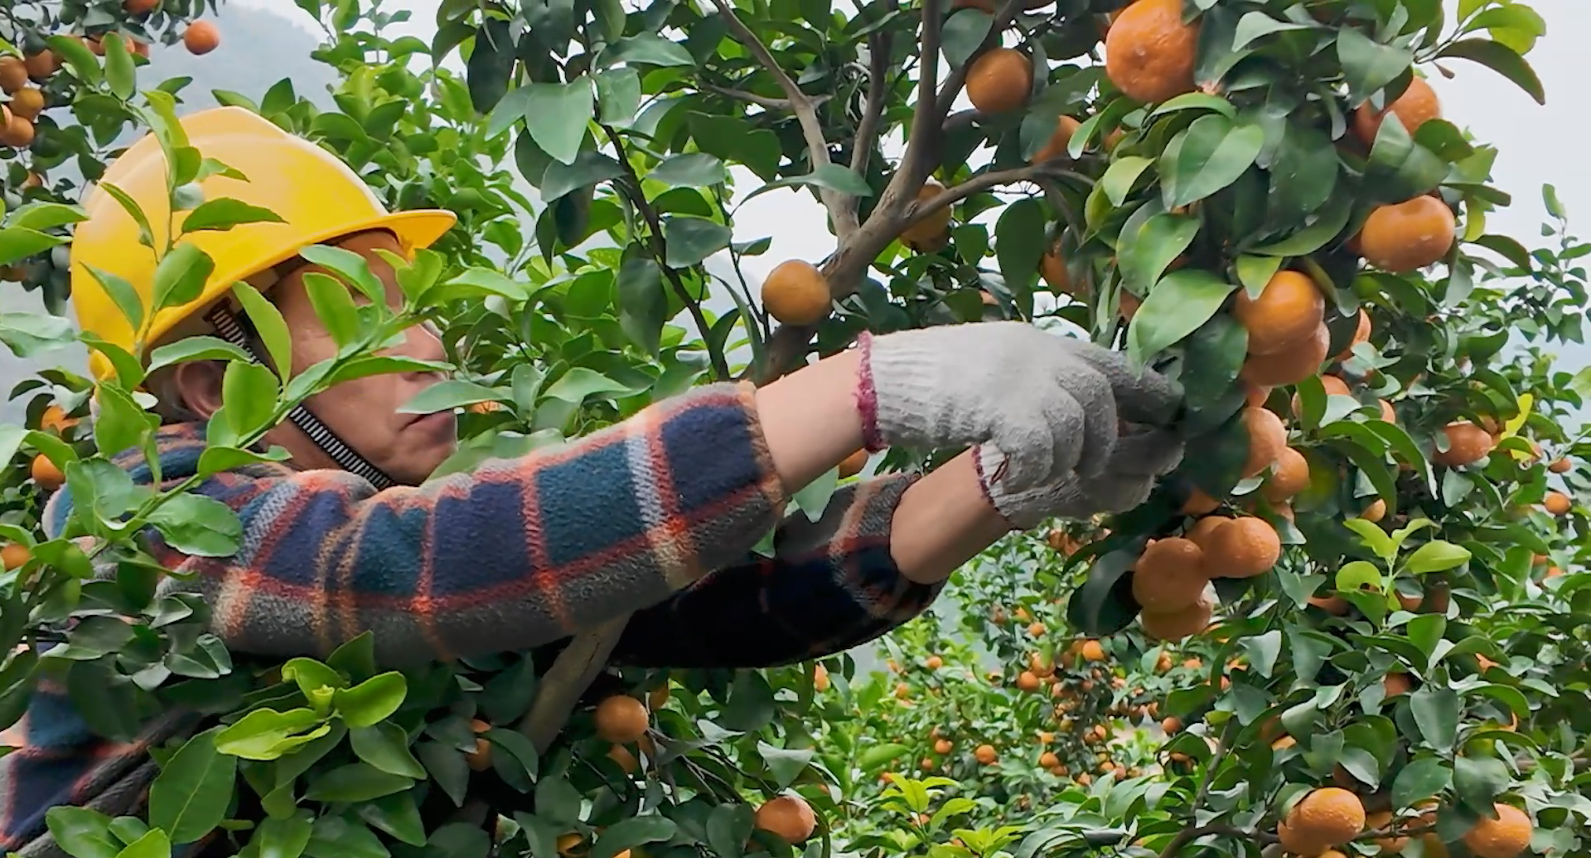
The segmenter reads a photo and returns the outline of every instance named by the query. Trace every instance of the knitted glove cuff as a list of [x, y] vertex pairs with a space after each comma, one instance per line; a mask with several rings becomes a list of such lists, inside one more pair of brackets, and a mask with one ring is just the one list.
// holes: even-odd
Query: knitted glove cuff
[[888, 446], [884, 441], [878, 427], [878, 400], [872, 365], [872, 334], [864, 331], [858, 339], [859, 360], [858, 383], [856, 394], [857, 407], [861, 418], [865, 451], [869, 453], [878, 453]]

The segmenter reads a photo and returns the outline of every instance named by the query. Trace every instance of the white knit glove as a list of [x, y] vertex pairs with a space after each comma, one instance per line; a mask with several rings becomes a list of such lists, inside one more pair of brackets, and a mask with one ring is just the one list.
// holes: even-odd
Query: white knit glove
[[860, 339], [861, 365], [858, 398], [869, 451], [895, 446], [922, 449], [990, 444], [1007, 456], [1000, 479], [1008, 493], [1058, 483], [1074, 472], [1087, 479], [1105, 473], [1116, 443], [1118, 419], [1160, 426], [1168, 424], [1182, 403], [1180, 387], [1152, 370], [1134, 371], [1124, 355], [1078, 339], [1053, 335], [1024, 322], [990, 322], [937, 326]]
[[1123, 512], [1133, 509], [1147, 500], [1158, 478], [1174, 470], [1182, 460], [1184, 449], [1182, 439], [1176, 431], [1128, 425], [1119, 436], [1103, 473], [1096, 477], [1069, 476], [1058, 482], [1023, 491], [1011, 491], [1004, 481], [996, 478], [1008, 458], [993, 445], [981, 445], [976, 451], [976, 462], [980, 479], [990, 501], [1015, 530], [1030, 530], [1051, 517], [1085, 519], [1097, 514]]

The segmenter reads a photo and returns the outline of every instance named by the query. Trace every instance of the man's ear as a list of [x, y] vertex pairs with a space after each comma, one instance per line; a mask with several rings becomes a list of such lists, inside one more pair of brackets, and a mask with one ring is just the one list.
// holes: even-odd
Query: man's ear
[[173, 385], [185, 408], [202, 419], [208, 420], [221, 408], [224, 363], [220, 361], [196, 361], [180, 364], [174, 368]]

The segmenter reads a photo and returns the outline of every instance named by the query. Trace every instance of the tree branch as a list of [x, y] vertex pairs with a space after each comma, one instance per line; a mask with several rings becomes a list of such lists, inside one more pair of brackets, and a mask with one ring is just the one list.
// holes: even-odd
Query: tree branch
[[930, 215], [978, 193], [997, 187], [1025, 181], [1035, 181], [1053, 172], [1043, 163], [1026, 167], [983, 173], [943, 191], [930, 199], [911, 204], [904, 213], [902, 228], [907, 228]]
[[719, 349], [714, 348], [709, 335], [711, 328], [699, 303], [689, 293], [678, 272], [666, 264], [666, 244], [659, 216], [646, 199], [641, 182], [629, 158], [622, 139], [610, 126], [601, 125], [602, 130], [616, 150], [617, 159], [627, 176], [632, 192], [626, 194], [646, 222], [650, 233], [648, 248], [658, 266], [670, 283], [674, 291], [690, 313], [703, 339], [717, 380], [723, 381], [731, 378], [726, 359]]
[[854, 139], [851, 163], [851, 169], [860, 175], [864, 173], [875, 145], [889, 90], [888, 79], [888, 65], [892, 48], [892, 35], [886, 30], [870, 34], [868, 38], [869, 54], [869, 79], [864, 111]]
[[530, 709], [518, 725], [518, 731], [531, 740], [539, 753], [545, 753], [566, 723], [580, 697], [604, 666], [630, 617], [625, 614], [575, 636], [565, 650], [560, 653], [551, 668], [541, 678]]
[[[813, 171], [832, 163], [814, 100], [805, 94], [781, 66], [768, 48], [738, 16], [729, 0], [713, 0], [713, 4], [724, 18], [730, 30], [766, 70], [772, 75], [786, 96], [802, 130]], [[858, 228], [854, 200], [845, 195], [820, 187], [819, 196], [828, 212], [838, 238], [843, 242]]]
[[743, 90], [722, 87], [705, 82], [700, 84], [702, 88], [720, 95], [755, 104], [771, 109], [786, 110], [792, 109], [792, 105], [789, 99], [763, 96]]

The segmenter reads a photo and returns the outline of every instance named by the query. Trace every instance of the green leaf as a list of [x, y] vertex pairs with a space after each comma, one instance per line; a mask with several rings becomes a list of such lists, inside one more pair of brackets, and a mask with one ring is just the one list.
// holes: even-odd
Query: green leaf
[[1097, 185], [1103, 190], [1113, 206], [1118, 208], [1122, 206], [1134, 185], [1145, 170], [1154, 164], [1153, 159], [1140, 156], [1125, 156], [1111, 163]]
[[895, 743], [882, 743], [877, 745], [870, 746], [863, 750], [858, 758], [858, 766], [863, 772], [873, 774], [912, 750], [907, 746]]
[[808, 768], [815, 754], [814, 749], [788, 749], [778, 748], [760, 740], [757, 745], [759, 754], [767, 765], [778, 787], [784, 788], [792, 784], [799, 775]]
[[423, 763], [435, 784], [458, 806], [462, 807], [470, 775], [470, 770], [463, 754], [439, 742], [423, 742], [417, 746], [417, 754]]
[[318, 318], [339, 348], [347, 347], [358, 339], [360, 331], [360, 322], [356, 306], [346, 284], [331, 276], [320, 272], [312, 271], [303, 275], [302, 279], [312, 306]]
[[1216, 313], [1236, 287], [1213, 273], [1200, 269], [1187, 269], [1170, 273], [1156, 285], [1133, 318], [1129, 331], [1129, 348], [1136, 355], [1144, 359], [1182, 340], [1202, 325]]
[[182, 232], [187, 233], [202, 231], [225, 231], [239, 225], [254, 223], [285, 223], [279, 215], [269, 209], [249, 204], [234, 198], [219, 198], [207, 201], [191, 212], [183, 221]]
[[267, 356], [280, 376], [285, 376], [291, 368], [291, 337], [281, 312], [256, 289], [247, 283], [240, 281], [233, 286], [233, 292], [243, 306], [249, 320], [255, 328], [259, 338], [266, 348]]
[[659, 353], [662, 329], [667, 319], [667, 296], [664, 289], [661, 269], [652, 259], [638, 255], [629, 255], [625, 259], [617, 275], [617, 290], [619, 305], [619, 322], [622, 329], [633, 342], [654, 357]]
[[46, 42], [57, 55], [62, 57], [77, 77], [93, 85], [97, 85], [102, 79], [100, 65], [95, 56], [80, 37], [62, 34], [47, 37]]
[[154, 277], [152, 313], [174, 306], [184, 305], [197, 299], [214, 268], [213, 260], [192, 242], [182, 241], [163, 257], [157, 267]]
[[1461, 708], [1461, 702], [1457, 694], [1449, 689], [1426, 685], [1412, 692], [1410, 703], [1411, 713], [1426, 742], [1437, 751], [1446, 752], [1451, 750], [1456, 742]]
[[1441, 641], [1446, 628], [1446, 618], [1439, 614], [1423, 614], [1410, 620], [1406, 626], [1410, 642], [1417, 646], [1429, 658], [1435, 651], [1437, 644]]
[[114, 858], [122, 848], [121, 844], [109, 831], [110, 819], [97, 811], [85, 808], [62, 806], [55, 806], [46, 811], [46, 822], [51, 835], [59, 847], [74, 858]]
[[1237, 23], [1231, 51], [1241, 52], [1255, 41], [1265, 36], [1280, 32], [1310, 29], [1309, 25], [1283, 22], [1271, 17], [1260, 11], [1249, 11]]
[[599, 119], [602, 124], [619, 129], [629, 128], [634, 122], [641, 98], [641, 87], [640, 78], [635, 68], [606, 69], [595, 76], [598, 105]]
[[236, 514], [226, 504], [209, 497], [183, 492], [171, 497], [148, 516], [148, 521], [157, 527], [168, 544], [174, 549], [193, 556], [210, 557], [229, 557], [237, 552], [242, 532], [241, 524]]
[[355, 753], [361, 760], [382, 771], [392, 774], [417, 779], [426, 779], [425, 770], [409, 750], [409, 737], [401, 727], [388, 721], [374, 725], [350, 729], [350, 742]]
[[216, 747], [220, 752], [245, 759], [266, 761], [273, 760], [310, 742], [329, 731], [319, 715], [306, 707], [282, 712], [269, 709], [254, 710], [235, 723], [222, 730], [215, 738]]
[[44, 201], [35, 201], [24, 204], [11, 213], [8, 225], [35, 230], [44, 230], [84, 221], [88, 217], [80, 206]]
[[1499, 42], [1479, 38], [1460, 40], [1449, 45], [1438, 54], [1438, 58], [1451, 57], [1467, 59], [1482, 64], [1504, 76], [1522, 89], [1539, 104], [1545, 104], [1545, 93], [1541, 80], [1525, 58], [1513, 49]]
[[258, 858], [299, 858], [304, 852], [312, 835], [312, 824], [307, 813], [302, 812], [286, 819], [270, 818], [261, 821], [257, 830], [250, 842], [258, 851]]
[[233, 361], [225, 366], [222, 383], [223, 407], [221, 411], [235, 438], [246, 438], [271, 427], [276, 415], [277, 399], [281, 392], [277, 377], [270, 369], [256, 363], [245, 361]]
[[1466, 548], [1441, 540], [1434, 540], [1420, 546], [1406, 559], [1406, 566], [1413, 574], [1424, 574], [1452, 569], [1467, 563], [1471, 558], [1471, 552]]
[[1453, 782], [1456, 795], [1472, 812], [1490, 813], [1497, 797], [1507, 790], [1511, 780], [1507, 766], [1500, 760], [1488, 757], [1474, 757], [1460, 756], [1454, 759]]
[[333, 699], [338, 712], [345, 724], [351, 728], [371, 726], [395, 713], [407, 694], [407, 682], [402, 673], [390, 671], [371, 678], [351, 688], [338, 690]]
[[542, 179], [541, 189], [543, 201], [550, 202], [578, 189], [590, 186], [622, 176], [624, 172], [618, 161], [603, 153], [592, 150], [581, 150], [571, 164], [555, 161], [549, 163]]
[[414, 779], [385, 772], [366, 763], [361, 762], [344, 765], [326, 772], [311, 780], [304, 796], [307, 800], [329, 802], [363, 802], [405, 790], [414, 785]]
[[1395, 807], [1407, 807], [1418, 801], [1435, 795], [1447, 788], [1451, 780], [1451, 772], [1442, 760], [1433, 758], [1426, 758], [1413, 761], [1399, 772], [1394, 781], [1392, 791], [1392, 800]]
[[964, 8], [952, 13], [943, 23], [941, 38], [942, 51], [951, 68], [959, 68], [964, 65], [984, 42], [993, 26], [993, 16], [978, 9]]
[[1300, 223], [1310, 214], [1322, 211], [1337, 186], [1340, 163], [1331, 140], [1325, 132], [1311, 126], [1289, 123], [1269, 170], [1272, 178], [1267, 202], [1268, 216], [1271, 222], [1281, 225]]
[[333, 272], [345, 282], [352, 285], [374, 304], [385, 305], [387, 301], [386, 286], [370, 269], [368, 260], [360, 254], [345, 248], [324, 244], [316, 244], [303, 247], [299, 253], [302, 258], [316, 266]]
[[67, 237], [46, 234], [36, 230], [10, 226], [0, 230], [0, 265], [11, 265], [56, 246], [64, 244], [68, 241]]
[[457, 379], [439, 382], [426, 388], [398, 409], [398, 413], [425, 414], [447, 411], [481, 402], [492, 401], [507, 401], [506, 395], [500, 391], [472, 382]]
[[1253, 165], [1263, 146], [1265, 137], [1263, 128], [1254, 124], [1239, 125], [1224, 115], [1214, 114], [1199, 118], [1167, 146], [1158, 166], [1164, 203], [1168, 209], [1186, 205], [1205, 198], [1229, 186]]
[[663, 227], [667, 248], [665, 264], [671, 268], [686, 268], [699, 264], [715, 253], [728, 247], [733, 234], [728, 227], [704, 218], [685, 215], [665, 217]]
[[582, 798], [580, 792], [562, 776], [543, 778], [537, 783], [535, 793], [535, 806], [537, 815], [555, 823], [572, 823], [578, 820], [581, 808]]
[[1407, 70], [1413, 63], [1413, 54], [1405, 49], [1375, 42], [1357, 28], [1345, 27], [1336, 33], [1337, 52], [1349, 90], [1349, 99], [1352, 105], [1362, 104], [1375, 92], [1384, 88]]
[[721, 159], [705, 153], [697, 152], [672, 156], [662, 162], [648, 174], [647, 179], [661, 183], [671, 188], [711, 186], [723, 182], [725, 177], [725, 166]]
[[530, 83], [520, 89], [524, 92], [525, 116], [530, 136], [543, 151], [558, 163], [573, 164], [587, 132], [588, 124], [593, 117], [594, 104], [592, 82], [583, 75], [566, 84], [546, 83]]
[[159, 828], [153, 828], [118, 853], [117, 858], [171, 858], [172, 850], [172, 843], [166, 832]]
[[310, 841], [305, 851], [312, 858], [390, 858], [390, 852], [362, 822], [352, 822], [340, 816], [328, 815], [315, 820]]
[[226, 818], [236, 779], [237, 757], [221, 753], [216, 748], [217, 728], [201, 733], [188, 740], [164, 766], [150, 788], [148, 804], [150, 825], [165, 831], [176, 844], [195, 843], [213, 830]]
[[1042, 207], [1038, 201], [1030, 198], [1017, 201], [1006, 207], [996, 224], [996, 254], [1006, 285], [1018, 298], [1018, 306], [1025, 309], [1030, 308], [1032, 290], [1039, 274], [1041, 259], [1048, 246]]
[[631, 64], [640, 64], [667, 67], [696, 65], [693, 57], [683, 46], [651, 32], [643, 32], [617, 41], [604, 51], [603, 61], [610, 63], [621, 61]]
[[627, 818], [611, 826], [601, 834], [591, 849], [590, 858], [613, 858], [621, 852], [649, 843], [667, 841], [673, 838], [678, 830], [674, 821], [661, 815], [647, 815]]
[[421, 846], [426, 842], [424, 824], [412, 791], [380, 797], [360, 806], [358, 810], [360, 817], [371, 825], [410, 845]]
[[1308, 225], [1286, 238], [1252, 248], [1252, 253], [1278, 257], [1298, 256], [1310, 254], [1323, 247], [1340, 235], [1352, 216], [1353, 199], [1348, 194], [1334, 194], [1327, 202], [1324, 208], [1308, 219]]
[[480, 826], [464, 822], [445, 824], [433, 832], [428, 842], [434, 852], [453, 858], [486, 858], [492, 845], [489, 835]]
[[249, 362], [252, 356], [239, 347], [219, 338], [208, 336], [190, 336], [151, 351], [148, 370], [152, 372], [163, 367], [192, 361], [209, 361], [213, 360]]
[[822, 166], [810, 173], [781, 179], [767, 183], [746, 196], [737, 206], [742, 205], [747, 201], [766, 192], [782, 188], [809, 185], [857, 197], [869, 197], [873, 195], [872, 189], [863, 178], [853, 171], [845, 167], [830, 163]]
[[1415, 143], [1401, 122], [1382, 122], [1374, 142], [1366, 170], [1367, 181], [1374, 182], [1375, 198], [1388, 202], [1400, 202], [1435, 189], [1449, 173], [1449, 166], [1434, 154]]
[[1109, 552], [1095, 560], [1083, 585], [1072, 592], [1068, 604], [1066, 617], [1069, 624], [1087, 634], [1099, 636], [1111, 634], [1127, 626], [1137, 616], [1136, 605], [1130, 605], [1130, 573], [1141, 551], [1142, 543], [1138, 543]]
[[35, 357], [42, 353], [71, 344], [73, 340], [73, 330], [71, 321], [63, 317], [43, 314], [0, 312], [0, 343], [4, 343], [18, 358], [27, 359]]
[[1274, 629], [1256, 637], [1244, 638], [1241, 643], [1250, 663], [1260, 675], [1267, 678], [1271, 677], [1277, 659], [1280, 654], [1282, 645], [1282, 634], [1280, 630]]
[[113, 455], [141, 445], [158, 424], [158, 418], [144, 411], [125, 390], [113, 387], [101, 387], [100, 392], [100, 415], [93, 425], [95, 442], [101, 451]]
[[1119, 257], [1124, 282], [1132, 289], [1139, 293], [1149, 292], [1175, 260], [1187, 250], [1200, 230], [1200, 218], [1162, 213], [1149, 217], [1138, 230], [1135, 238], [1120, 243]]
[[313, 699], [313, 695], [325, 688], [338, 689], [346, 687], [347, 683], [341, 674], [329, 666], [313, 659], [302, 657], [297, 657], [287, 661], [280, 669], [281, 678], [285, 682], [295, 682], [306, 699]]

